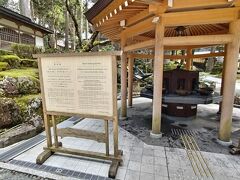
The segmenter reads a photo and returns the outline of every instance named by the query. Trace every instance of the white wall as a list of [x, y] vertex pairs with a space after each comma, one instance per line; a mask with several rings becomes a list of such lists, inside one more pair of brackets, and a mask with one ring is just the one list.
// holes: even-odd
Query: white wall
[[43, 48], [44, 47], [43, 38], [41, 37], [36, 36], [35, 46], [36, 45], [38, 47], [42, 47]]

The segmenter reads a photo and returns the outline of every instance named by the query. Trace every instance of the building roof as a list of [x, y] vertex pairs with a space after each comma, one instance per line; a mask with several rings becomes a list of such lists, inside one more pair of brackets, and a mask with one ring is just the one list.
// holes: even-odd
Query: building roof
[[112, 0], [98, 0], [85, 14], [86, 17], [89, 22], [91, 22], [92, 19], [96, 16], [105, 8], [112, 2], [114, 1]]
[[45, 34], [52, 34], [53, 32], [53, 31], [38, 24], [34, 22], [29, 18], [20, 14], [9, 9], [2, 6], [0, 6], [0, 16], [4, 18], [8, 19], [15, 22], [19, 22], [19, 24], [23, 24], [28, 27], [33, 28]]

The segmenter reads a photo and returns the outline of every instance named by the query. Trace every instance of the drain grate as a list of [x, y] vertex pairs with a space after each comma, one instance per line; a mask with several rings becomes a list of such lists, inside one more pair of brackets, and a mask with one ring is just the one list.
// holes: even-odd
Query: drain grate
[[20, 154], [21, 154], [28, 150], [44, 141], [47, 138], [43, 135], [38, 135], [32, 138], [33, 139], [28, 140], [25, 142], [13, 148], [8, 151], [1, 154], [0, 155], [0, 162], [7, 162], [14, 158]]
[[100, 176], [95, 175], [82, 172], [70, 170], [62, 168], [45, 165], [40, 165], [33, 163], [24, 161], [16, 160], [12, 160], [8, 163], [12, 164], [33, 169], [38, 170], [55, 174], [62, 175], [64, 176], [77, 178], [87, 180], [112, 180], [111, 178]]
[[172, 135], [179, 136], [183, 135], [187, 135], [197, 137], [198, 133], [198, 131], [197, 130], [193, 130], [183, 129], [172, 128], [171, 131]]

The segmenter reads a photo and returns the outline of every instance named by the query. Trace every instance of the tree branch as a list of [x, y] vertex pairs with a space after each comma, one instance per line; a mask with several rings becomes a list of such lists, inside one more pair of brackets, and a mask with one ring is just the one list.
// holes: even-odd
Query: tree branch
[[69, 1], [67, 0], [65, 0], [65, 4], [68, 12], [72, 19], [75, 27], [77, 38], [78, 36], [78, 44], [80, 48], [82, 47], [82, 43], [81, 34], [79, 30], [79, 26], [76, 18], [74, 15], [74, 14], [71, 10], [70, 6], [69, 5]]

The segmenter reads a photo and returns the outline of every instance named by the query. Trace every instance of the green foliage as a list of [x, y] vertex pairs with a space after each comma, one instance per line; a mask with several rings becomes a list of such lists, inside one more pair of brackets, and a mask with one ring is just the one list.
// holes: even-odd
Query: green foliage
[[177, 68], [178, 65], [179, 64], [173, 61], [170, 61], [166, 64], [164, 64], [164, 71], [167, 71], [172, 70]]
[[8, 2], [8, 0], [0, 0], [0, 6], [6, 6]]
[[212, 70], [211, 74], [216, 75], [218, 75], [222, 73], [223, 67], [223, 63], [218, 62], [216, 63], [215, 64]]
[[20, 62], [21, 67], [29, 67], [38, 68], [38, 65], [37, 60], [31, 59], [21, 59]]
[[31, 56], [34, 54], [41, 53], [42, 51], [42, 49], [31, 45], [19, 44], [12, 44], [11, 49], [13, 52], [21, 58], [26, 58], [30, 59], [34, 57]]
[[20, 67], [20, 58], [18, 56], [14, 55], [3, 55], [1, 56], [0, 57], [0, 62], [5, 62], [9, 64], [11, 68], [16, 68]]
[[10, 67], [8, 63], [6, 62], [0, 62], [0, 71], [4, 71], [10, 69]]
[[22, 77], [24, 76], [29, 77], [33, 79], [38, 79], [38, 69], [34, 68], [25, 68], [21, 69], [13, 69], [5, 71], [0, 72], [0, 79], [4, 77], [5, 76], [7, 76], [15, 78]]
[[114, 46], [112, 44], [108, 44], [110, 45], [103, 46], [99, 48], [99, 51], [114, 51]]
[[0, 56], [5, 55], [12, 55], [15, 54], [11, 51], [0, 49]]

